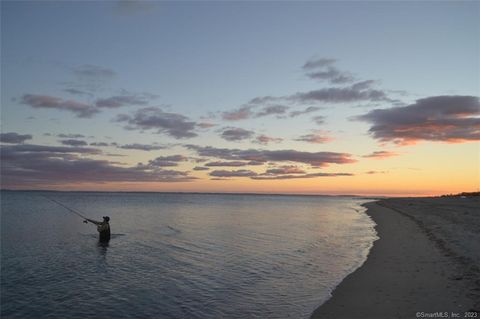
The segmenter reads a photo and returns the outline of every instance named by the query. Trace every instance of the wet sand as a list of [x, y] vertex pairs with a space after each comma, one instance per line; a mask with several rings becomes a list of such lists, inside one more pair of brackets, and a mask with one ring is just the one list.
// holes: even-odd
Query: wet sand
[[[465, 312], [480, 310], [480, 213], [480, 203], [478, 198], [407, 198], [383, 200], [366, 204], [368, 214], [375, 221], [379, 239], [375, 242], [365, 263], [353, 273], [348, 276], [335, 290], [332, 297], [312, 314], [312, 318], [425, 318], [457, 313], [461, 319], [465, 317]], [[480, 318], [480, 311], [476, 316]]]

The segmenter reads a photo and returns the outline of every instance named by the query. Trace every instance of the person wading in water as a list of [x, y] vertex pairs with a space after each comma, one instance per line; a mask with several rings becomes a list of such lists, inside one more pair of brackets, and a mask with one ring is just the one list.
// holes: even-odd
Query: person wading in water
[[108, 216], [104, 216], [103, 218], [103, 222], [101, 222], [86, 218], [85, 220], [87, 223], [87, 221], [97, 225], [97, 230], [99, 233], [99, 242], [108, 242], [110, 239], [110, 235], [111, 235], [109, 222], [110, 218]]

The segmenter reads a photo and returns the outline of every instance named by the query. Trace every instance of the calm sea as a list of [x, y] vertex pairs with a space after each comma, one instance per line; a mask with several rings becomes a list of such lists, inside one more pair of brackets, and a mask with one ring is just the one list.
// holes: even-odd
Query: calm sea
[[[1, 318], [278, 318], [308, 318], [312, 311], [329, 297], [332, 290], [347, 275], [363, 263], [376, 236], [372, 223], [361, 206], [362, 200], [342, 197], [141, 193], [113, 193], [1, 192]], [[50, 197], [97, 220], [106, 215], [111, 217], [112, 238], [108, 246], [98, 245], [96, 227], [82, 223], [82, 219], [42, 196]]]

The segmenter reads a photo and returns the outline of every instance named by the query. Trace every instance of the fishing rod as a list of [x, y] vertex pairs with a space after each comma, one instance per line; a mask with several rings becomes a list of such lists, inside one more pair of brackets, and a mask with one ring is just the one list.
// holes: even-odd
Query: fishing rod
[[53, 199], [43, 195], [42, 196], [51, 201], [57, 204], [71, 212], [81, 217], [86, 220], [88, 218], [84, 216], [77, 211], [71, 208], [70, 208], [63, 204]]

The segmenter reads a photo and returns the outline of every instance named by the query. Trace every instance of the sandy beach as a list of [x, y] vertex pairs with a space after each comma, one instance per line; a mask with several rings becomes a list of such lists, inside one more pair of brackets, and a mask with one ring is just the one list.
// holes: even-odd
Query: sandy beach
[[468, 198], [452, 197], [450, 198], [418, 198], [388, 199], [366, 204], [368, 214], [375, 221], [379, 239], [374, 244], [366, 261], [361, 267], [351, 274], [335, 289], [331, 298], [313, 313], [312, 318], [405, 318], [452, 317], [457, 313], [459, 318], [469, 317], [465, 312], [480, 310], [480, 233], [480, 203], [478, 198]]

